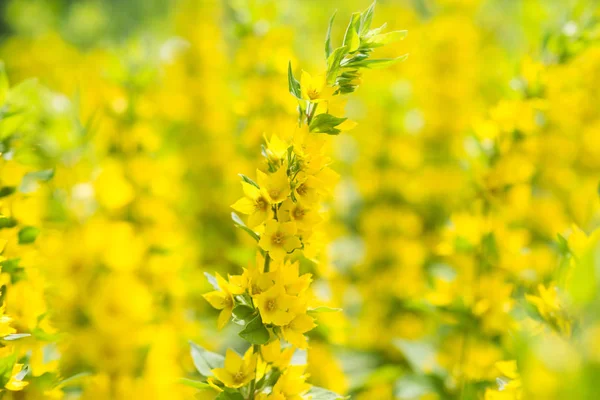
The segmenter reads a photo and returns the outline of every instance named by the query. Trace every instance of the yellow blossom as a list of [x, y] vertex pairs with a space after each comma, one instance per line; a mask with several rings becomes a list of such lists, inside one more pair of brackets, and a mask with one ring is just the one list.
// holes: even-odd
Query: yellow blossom
[[283, 222], [281, 223], [270, 219], [266, 224], [264, 233], [262, 234], [258, 245], [264, 250], [268, 252], [270, 257], [276, 261], [282, 260], [287, 254], [292, 252], [302, 246], [300, 239], [296, 235], [297, 229], [295, 223], [291, 222]]
[[254, 379], [256, 371], [257, 355], [250, 351], [245, 354], [243, 358], [234, 351], [229, 348], [226, 353], [224, 368], [217, 368], [210, 371], [214, 374], [215, 378], [222, 382], [226, 386], [232, 388], [239, 388], [246, 385]]

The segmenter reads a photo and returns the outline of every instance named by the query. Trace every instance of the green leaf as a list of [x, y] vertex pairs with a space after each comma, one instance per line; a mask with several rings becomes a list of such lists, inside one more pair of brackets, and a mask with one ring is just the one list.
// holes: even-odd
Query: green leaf
[[559, 250], [562, 255], [565, 255], [570, 253], [570, 248], [568, 242], [562, 235], [558, 234], [557, 233], [557, 238]]
[[3, 105], [5, 103], [8, 96], [9, 88], [9, 83], [6, 71], [4, 62], [0, 61], [0, 105]]
[[18, 233], [18, 243], [21, 244], [28, 244], [33, 243], [36, 239], [40, 232], [41, 231], [37, 228], [32, 226], [26, 226], [21, 229]]
[[204, 382], [194, 380], [186, 378], [180, 378], [179, 381], [180, 383], [200, 390], [211, 389], [213, 388], [208, 384]]
[[215, 277], [209, 273], [208, 272], [204, 272], [204, 274], [208, 281], [215, 290], [221, 290]]
[[309, 391], [308, 394], [311, 396], [312, 400], [329, 400], [348, 399], [349, 397], [342, 396], [336, 393], [320, 387], [313, 386]]
[[71, 386], [79, 383], [85, 378], [89, 376], [92, 376], [92, 373], [88, 372], [82, 372], [65, 379], [58, 383], [57, 388], [61, 388]]
[[243, 181], [256, 187], [256, 188], [260, 188], [259, 185], [250, 178], [243, 174], [238, 174], [242, 179]]
[[232, 309], [232, 314], [234, 318], [234, 322], [242, 325], [246, 325], [248, 321], [252, 319], [256, 311], [255, 309], [248, 305], [244, 304], [238, 304]]
[[321, 307], [311, 308], [308, 309], [308, 312], [311, 313], [324, 313], [339, 312], [343, 310], [340, 308], [333, 308], [322, 306]]
[[360, 27], [359, 32], [360, 36], [364, 35], [369, 29], [371, 25], [374, 14], [375, 7], [376, 5], [376, 1], [374, 1], [369, 7], [368, 9], [363, 12], [360, 16]]
[[22, 193], [29, 193], [35, 191], [37, 187], [37, 183], [40, 181], [45, 182], [50, 180], [54, 175], [54, 169], [46, 169], [48, 170], [43, 170], [29, 173], [25, 174], [21, 182], [19, 189]]
[[334, 128], [343, 122], [348, 118], [341, 118], [333, 116], [334, 115], [324, 113], [316, 116], [311, 122], [309, 128], [310, 132], [333, 134], [338, 134], [341, 130]]
[[299, 81], [296, 80], [292, 71], [291, 60], [288, 65], [288, 82], [289, 92], [298, 99], [301, 99], [301, 89]]
[[325, 51], [326, 57], [327, 59], [330, 55], [333, 49], [332, 50], [331, 39], [331, 33], [334, 20], [337, 13], [337, 9], [332, 15], [330, 18], [326, 37], [325, 46]]
[[28, 333], [18, 333], [16, 334], [10, 334], [3, 337], [2, 336], [2, 340], [7, 341], [12, 341], [32, 336]]
[[217, 368], [222, 368], [224, 365], [224, 358], [222, 355], [208, 351], [200, 346], [190, 341], [192, 359], [195, 366], [199, 373], [205, 376], [212, 376], [211, 370]]
[[255, 232], [246, 226], [246, 225], [241, 219], [235, 212], [231, 212], [231, 217], [236, 227], [240, 228], [246, 232], [258, 242], [260, 239], [259, 235]]
[[421, 398], [426, 396], [426, 395], [435, 393], [435, 386], [429, 377], [421, 375], [406, 375], [397, 380], [395, 384], [394, 394], [397, 398], [406, 399]]
[[11, 376], [13, 366], [17, 360], [16, 361], [16, 356], [17, 355], [13, 354], [8, 356], [0, 358], [0, 384], [3, 388], [9, 380]]
[[361, 17], [360, 13], [353, 13], [349, 23], [346, 29], [343, 42], [343, 46], [347, 46], [350, 53], [351, 53], [357, 50], [360, 44], [359, 30], [360, 28], [360, 21]]
[[217, 400], [245, 400], [241, 393], [233, 391], [229, 391], [227, 390], [222, 392], [214, 399]]
[[390, 43], [402, 40], [408, 35], [408, 31], [404, 30], [394, 31], [383, 34], [374, 35], [365, 41], [369, 48], [374, 48], [378, 47], [383, 46]]
[[14, 193], [16, 189], [15, 187], [11, 186], [7, 186], [0, 188], [0, 198], [8, 196]]
[[363, 60], [347, 64], [348, 67], [361, 68], [383, 68], [405, 60], [408, 58], [408, 54], [406, 54], [395, 58], [379, 59], [367, 60]]
[[333, 51], [327, 60], [327, 83], [331, 85], [336, 82], [335, 81], [339, 73], [341, 67], [341, 63], [348, 51], [348, 46], [342, 46]]
[[577, 256], [576, 261], [573, 263], [569, 272], [569, 279], [567, 283], [566, 288], [570, 296], [572, 303], [577, 306], [581, 306], [589, 304], [595, 299], [598, 292], [598, 275], [597, 266], [600, 265], [600, 254], [594, 246], [576, 254]]
[[261, 345], [267, 343], [270, 337], [269, 332], [262, 322], [260, 315], [258, 315], [251, 320], [239, 334], [240, 337], [253, 344]]
[[12, 228], [16, 226], [17, 225], [17, 221], [13, 218], [12, 217], [0, 216], [0, 229], [7, 228]]

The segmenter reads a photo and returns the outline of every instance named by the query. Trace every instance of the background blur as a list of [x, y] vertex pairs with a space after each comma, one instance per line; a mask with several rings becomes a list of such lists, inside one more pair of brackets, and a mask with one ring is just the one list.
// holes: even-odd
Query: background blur
[[[321, 314], [307, 354], [312, 383], [362, 399], [595, 399], [595, 384], [600, 377], [600, 329], [597, 285], [600, 269], [598, 188], [600, 180], [600, 83], [599, 10], [594, 0], [379, 0], [374, 25], [387, 22], [390, 30], [408, 29], [407, 39], [380, 52], [381, 57], [410, 53], [407, 62], [364, 74], [363, 84], [348, 104], [348, 114], [359, 126], [335, 139], [332, 152], [341, 180], [329, 205], [329, 245], [322, 263], [308, 268], [318, 277], [312, 289], [324, 304], [345, 309], [342, 313]], [[20, 223], [39, 228], [41, 234], [29, 248], [7, 246], [3, 256], [20, 264], [3, 264], [4, 302], [16, 330], [34, 334], [14, 343], [16, 355], [30, 365], [27, 388], [7, 398], [159, 399], [214, 398], [211, 392], [198, 393], [177, 383], [177, 378], [194, 375], [187, 340], [217, 351], [244, 346], [231, 326], [222, 334], [216, 331], [216, 313], [200, 295], [210, 290], [202, 272], [238, 272], [254, 258], [252, 243], [230, 221], [230, 205], [241, 195], [238, 173], [253, 173], [264, 137], [292, 128], [297, 106], [287, 87], [287, 63], [315, 73], [324, 68], [324, 39], [330, 15], [338, 10], [332, 38], [339, 44], [350, 13], [368, 8], [366, 1], [200, 0], [8, 1], [0, 2], [0, 57], [6, 65], [14, 102], [28, 112], [17, 127], [0, 129], [3, 146], [17, 129], [16, 151], [0, 170], [2, 186], [31, 184], [36, 187], [1, 203]], [[10, 245], [11, 229], [0, 229]]]

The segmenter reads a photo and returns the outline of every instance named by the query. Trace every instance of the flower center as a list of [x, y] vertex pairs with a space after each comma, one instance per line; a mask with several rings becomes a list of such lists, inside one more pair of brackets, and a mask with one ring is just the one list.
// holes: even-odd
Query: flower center
[[261, 210], [266, 210], [267, 206], [267, 202], [262, 198], [258, 198], [260, 199], [257, 199], [255, 206], [256, 209]]
[[266, 304], [266, 309], [267, 311], [271, 311], [275, 309], [276, 302], [274, 301], [276, 300], [270, 299], [272, 300], [268, 300]]
[[242, 371], [238, 371], [234, 376], [233, 378], [236, 383], [239, 383], [243, 381], [245, 376], [243, 372]]
[[280, 245], [284, 240], [284, 235], [280, 232], [276, 232], [272, 237], [272, 243], [276, 245]]
[[304, 184], [302, 184], [298, 186], [296, 190], [299, 195], [303, 195], [306, 194], [306, 188]]
[[311, 100], [317, 99], [319, 96], [319, 92], [315, 89], [311, 89], [306, 92]]
[[256, 284], [253, 284], [252, 287], [252, 293], [254, 294], [258, 294], [262, 293], [262, 289]]
[[304, 216], [306, 212], [305, 210], [298, 208], [296, 208], [293, 213], [294, 218], [297, 219], [302, 219]]
[[269, 193], [272, 199], [275, 199], [279, 197], [280, 193], [280, 191], [278, 190], [271, 190]]

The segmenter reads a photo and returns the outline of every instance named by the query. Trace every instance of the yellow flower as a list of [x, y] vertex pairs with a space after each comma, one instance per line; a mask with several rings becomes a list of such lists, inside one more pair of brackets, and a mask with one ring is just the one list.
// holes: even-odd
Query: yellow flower
[[335, 89], [328, 86], [324, 75], [319, 75], [313, 78], [308, 72], [302, 70], [300, 85], [301, 83], [301, 95], [303, 99], [316, 103], [330, 99], [333, 95]]
[[261, 346], [261, 355], [263, 360], [268, 363], [279, 369], [283, 369], [288, 366], [294, 353], [294, 347], [289, 347], [282, 349], [281, 346], [280, 340], [277, 339], [266, 345]]
[[301, 172], [297, 177], [297, 183], [294, 190], [297, 199], [304, 204], [310, 205], [315, 203], [319, 200], [320, 182], [315, 177]]
[[253, 185], [246, 182], [242, 182], [242, 185], [245, 197], [241, 198], [231, 206], [235, 210], [244, 214], [249, 215], [248, 223], [247, 223], [250, 228], [254, 228], [260, 225], [269, 218], [271, 211], [270, 200], [262, 191]]
[[219, 310], [222, 310], [218, 318], [218, 328], [221, 329], [225, 326], [230, 319], [234, 305], [234, 301], [233, 294], [243, 294], [243, 290], [240, 286], [233, 285], [226, 281], [221, 275], [217, 273], [216, 277], [220, 290], [216, 290], [205, 294], [203, 296], [213, 307]]
[[322, 219], [316, 210], [309, 208], [298, 202], [294, 203], [291, 199], [288, 199], [283, 202], [279, 210], [279, 218], [283, 221], [291, 221], [295, 222], [298, 229], [302, 231], [310, 231], [317, 224], [322, 221]]
[[290, 192], [290, 188], [286, 169], [283, 165], [275, 173], [267, 174], [257, 169], [257, 177], [258, 183], [264, 196], [266, 196], [271, 204], [276, 204], [280, 203], [286, 199]]
[[287, 400], [299, 400], [303, 399], [303, 395], [310, 389], [311, 385], [305, 382], [308, 377], [305, 373], [305, 366], [295, 365], [286, 369], [273, 388], [273, 393], [282, 396], [281, 398]]
[[295, 314], [290, 310], [295, 306], [296, 298], [285, 293], [284, 287], [280, 284], [276, 284], [265, 292], [254, 296], [254, 301], [260, 312], [263, 322], [267, 324], [273, 324], [279, 326], [287, 325], [295, 318]]
[[270, 140], [266, 140], [267, 144], [266, 152], [270, 160], [276, 163], [279, 163], [285, 158], [289, 144], [279, 138], [279, 135], [273, 134]]
[[307, 290], [312, 280], [312, 275], [309, 273], [299, 276], [299, 262], [292, 262], [286, 261], [285, 265], [279, 267], [276, 271], [278, 274], [278, 282], [282, 282], [287, 294], [297, 296]]
[[287, 341], [294, 346], [303, 349], [308, 347], [308, 343], [306, 338], [303, 334], [313, 329], [316, 325], [313, 318], [306, 314], [299, 314], [288, 324], [282, 327], [282, 332], [285, 339]]
[[547, 288], [540, 284], [538, 287], [539, 296], [525, 294], [525, 298], [532, 304], [535, 305], [539, 313], [549, 324], [560, 332], [570, 337], [571, 329], [571, 320], [567, 312], [561, 304], [557, 287], [551, 285]]
[[245, 354], [243, 358], [229, 348], [226, 353], [224, 368], [217, 368], [212, 370], [213, 375], [226, 386], [232, 388], [239, 388], [247, 384], [254, 379], [256, 370], [257, 359], [257, 355], [250, 350]]
[[293, 252], [296, 249], [301, 248], [302, 245], [300, 239], [295, 235], [297, 231], [295, 223], [291, 222], [287, 222], [281, 223], [274, 220], [269, 220], [266, 224], [265, 230], [260, 239], [259, 245], [263, 250], [267, 251], [272, 259], [276, 261], [283, 260], [287, 253]]
[[11, 391], [21, 391], [24, 387], [28, 385], [28, 382], [26, 382], [21, 379], [17, 379], [17, 377], [21, 372], [24, 364], [14, 364], [12, 369], [11, 376], [8, 382], [6, 383], [5, 388]]

